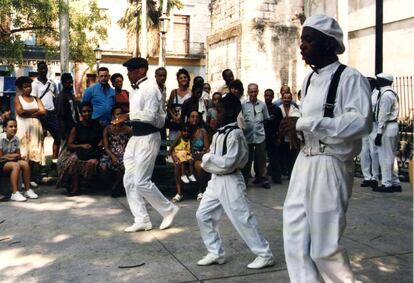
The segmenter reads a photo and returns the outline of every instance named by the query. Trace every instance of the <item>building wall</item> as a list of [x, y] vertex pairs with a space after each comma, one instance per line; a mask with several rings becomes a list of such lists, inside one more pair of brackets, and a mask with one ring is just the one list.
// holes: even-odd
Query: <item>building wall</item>
[[108, 50], [127, 50], [128, 46], [127, 45], [127, 33], [119, 27], [117, 22], [123, 15], [126, 8], [127, 8], [128, 2], [127, 0], [119, 0], [115, 1], [111, 0], [98, 0], [97, 3], [99, 8], [105, 12], [109, 20], [109, 23], [107, 31], [108, 36], [106, 40], [100, 43], [101, 49]]
[[[365, 75], [370, 76], [375, 76], [375, 0], [347, 0], [347, 5], [348, 13], [345, 15], [341, 13], [340, 5], [341, 1], [337, 1], [320, 0], [318, 1], [310, 1], [308, 12], [312, 15], [324, 13], [337, 18], [343, 29], [345, 34], [345, 45], [348, 47], [344, 56], [340, 56], [340, 60], [356, 68]], [[414, 71], [414, 35], [414, 1], [410, 0], [383, 0], [383, 71], [391, 73], [395, 76], [402, 76], [413, 75]]]
[[235, 76], [243, 81], [246, 89], [248, 83], [258, 83], [261, 97], [266, 88], [272, 88], [277, 92], [282, 84], [288, 84], [297, 90], [296, 78], [299, 61], [297, 56], [300, 22], [295, 15], [300, 14], [303, 9], [301, 1], [245, 0], [216, 0], [211, 3], [212, 11], [212, 29], [208, 38], [208, 55], [207, 78], [211, 83], [214, 90], [223, 84], [221, 73], [224, 69], [229, 68], [233, 70]]
[[[406, 0], [389, 0], [384, 2], [384, 12], [383, 16], [384, 20], [383, 32], [383, 71], [391, 73], [395, 76], [404, 76], [414, 74], [414, 41], [414, 1]], [[349, 64], [354, 66], [366, 75], [373, 76], [375, 72], [375, 1], [371, 0], [349, 0], [350, 11], [349, 16]]]
[[174, 52], [173, 46], [174, 32], [174, 28], [173, 21], [174, 15], [182, 15], [189, 16], [190, 20], [189, 27], [190, 54], [197, 54], [201, 51], [199, 49], [205, 47], [206, 40], [206, 36], [210, 30], [210, 17], [209, 6], [210, 0], [182, 0], [183, 5], [185, 6], [181, 9], [174, 8], [174, 9], [170, 14], [170, 26], [169, 30], [167, 34], [167, 52]]

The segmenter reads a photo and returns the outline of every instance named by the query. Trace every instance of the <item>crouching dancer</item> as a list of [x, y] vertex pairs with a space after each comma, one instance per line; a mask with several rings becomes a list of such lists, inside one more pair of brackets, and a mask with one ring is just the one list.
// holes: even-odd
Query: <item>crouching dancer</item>
[[236, 229], [253, 253], [257, 255], [256, 259], [246, 267], [256, 269], [274, 265], [273, 256], [268, 243], [260, 233], [256, 219], [251, 209], [246, 194], [246, 188], [243, 176], [240, 169], [244, 167], [248, 160], [248, 146], [242, 130], [237, 127], [237, 117], [241, 109], [241, 104], [238, 98], [233, 95], [229, 94], [217, 104], [217, 121], [221, 127], [214, 136], [209, 152], [203, 156], [201, 167], [212, 175], [202, 199], [196, 215], [201, 235], [208, 252], [204, 258], [197, 262], [198, 265], [224, 264], [225, 260], [222, 241], [218, 232], [218, 223], [224, 211]]
[[[158, 87], [147, 79], [148, 61], [142, 58], [132, 58], [122, 65], [128, 68], [128, 76], [133, 89], [130, 95], [130, 111], [129, 116], [133, 131], [133, 135], [130, 139], [126, 147], [124, 157], [124, 165], [125, 169], [124, 180], [124, 185], [128, 202], [135, 221], [133, 225], [125, 229], [125, 232], [133, 232], [153, 229], [148, 215], [144, 199], [145, 199], [164, 217], [159, 229], [166, 229], [171, 225], [176, 214], [179, 208], [166, 199], [151, 180], [156, 158], [159, 151], [161, 142], [160, 129], [164, 126], [165, 116], [166, 116], [161, 104], [162, 99], [162, 95]], [[120, 122], [127, 119], [127, 114], [116, 119], [114, 123]]]

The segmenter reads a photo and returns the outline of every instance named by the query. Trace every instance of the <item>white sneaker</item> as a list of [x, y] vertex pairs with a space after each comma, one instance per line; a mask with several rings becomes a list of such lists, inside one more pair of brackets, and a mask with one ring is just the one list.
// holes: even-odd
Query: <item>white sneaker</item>
[[192, 182], [196, 182], [197, 181], [194, 175], [193, 174], [189, 176], [188, 179]]
[[273, 257], [267, 258], [263, 258], [265, 257], [257, 256], [254, 261], [247, 265], [247, 268], [252, 269], [260, 269], [269, 266], [273, 266], [274, 264], [274, 262]]
[[23, 202], [27, 200], [26, 197], [25, 197], [18, 191], [15, 193], [11, 194], [10, 200], [19, 202]]
[[148, 222], [144, 223], [135, 223], [129, 227], [125, 228], [124, 231], [125, 232], [130, 233], [140, 231], [148, 231], [152, 229], [152, 225], [151, 222]]
[[214, 264], [218, 264], [220, 265], [225, 263], [225, 261], [226, 261], [224, 256], [220, 257], [221, 256], [217, 256], [211, 253], [208, 253], [207, 255], [197, 262], [197, 265], [201, 266], [205, 266]]
[[163, 220], [160, 226], [160, 230], [162, 230], [166, 229], [170, 227], [175, 217], [179, 210], [179, 207], [174, 205], [173, 208], [172, 212], [163, 218]]
[[36, 182], [32, 181], [31, 180], [30, 185], [32, 188], [37, 188], [38, 186], [38, 184]]
[[187, 184], [191, 182], [190, 181], [186, 175], [182, 175], [181, 178], [182, 182]]
[[30, 199], [37, 199], [38, 197], [38, 195], [31, 189], [27, 190], [24, 194], [24, 196]]
[[184, 195], [177, 194], [173, 197], [172, 202], [176, 203], [174, 202], [180, 202], [182, 200], [183, 196]]
[[201, 201], [203, 197], [203, 193], [198, 193], [197, 197], [197, 201]]

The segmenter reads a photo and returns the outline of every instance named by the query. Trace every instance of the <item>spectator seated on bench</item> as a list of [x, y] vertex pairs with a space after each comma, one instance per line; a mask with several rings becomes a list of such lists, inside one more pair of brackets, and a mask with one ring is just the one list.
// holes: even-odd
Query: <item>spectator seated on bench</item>
[[[188, 181], [197, 182], [198, 194], [196, 199], [201, 200], [203, 192], [206, 186], [206, 180], [208, 179], [208, 175], [201, 167], [201, 158], [207, 151], [209, 147], [208, 135], [206, 130], [200, 126], [200, 114], [196, 111], [192, 111], [187, 118], [187, 125], [185, 125], [185, 131], [181, 131], [179, 135], [169, 150], [174, 161], [176, 188], [177, 193], [172, 200], [175, 202], [179, 202], [183, 197], [182, 183], [190, 183]], [[190, 176], [187, 178], [183, 164], [178, 156], [180, 153], [177, 154], [177, 149], [183, 144], [188, 144], [187, 148], [188, 152], [186, 154], [187, 158], [191, 160], [191, 169]], [[183, 142], [183, 136], [185, 135], [189, 136], [189, 140]], [[191, 174], [195, 172], [195, 176]]]
[[[105, 184], [109, 184], [111, 187], [111, 196], [114, 197], [125, 195], [125, 190], [123, 186], [124, 167], [123, 162], [123, 157], [127, 143], [132, 135], [132, 129], [123, 122], [119, 123], [114, 123], [109, 125], [104, 129], [103, 136], [104, 153], [103, 154], [100, 161], [100, 172]], [[122, 105], [115, 105], [111, 111], [113, 121], [117, 121], [122, 114], [124, 114]]]
[[67, 186], [69, 196], [80, 194], [80, 178], [91, 179], [96, 176], [98, 164], [101, 157], [102, 147], [102, 128], [99, 122], [91, 119], [92, 111], [92, 105], [88, 102], [82, 102], [80, 105], [81, 122], [77, 123], [72, 129], [69, 136], [67, 144], [67, 149], [62, 152], [58, 160], [58, 185], [66, 185], [69, 179], [71, 180], [71, 188]]
[[[6, 118], [3, 122], [3, 126], [4, 132], [0, 134], [0, 171], [2, 174], [6, 174], [10, 173], [10, 181], [12, 192], [10, 199], [14, 201], [22, 202], [27, 200], [27, 198], [32, 199], [37, 199], [38, 195], [30, 188], [30, 167], [28, 161], [21, 159], [19, 141], [16, 136], [17, 128], [17, 121], [13, 118]], [[18, 190], [18, 184], [21, 172], [22, 172], [25, 192], [22, 195]]]

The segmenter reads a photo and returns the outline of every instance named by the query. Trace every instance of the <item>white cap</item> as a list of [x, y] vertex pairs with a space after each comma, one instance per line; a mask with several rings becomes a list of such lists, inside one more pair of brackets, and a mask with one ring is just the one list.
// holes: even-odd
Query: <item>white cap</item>
[[336, 54], [340, 54], [344, 53], [345, 49], [343, 42], [343, 32], [337, 21], [333, 18], [325, 15], [317, 15], [309, 17], [304, 23], [303, 27], [307, 26], [315, 29], [330, 37], [334, 38], [337, 41], [338, 45], [337, 49], [335, 50]]
[[388, 81], [393, 82], [393, 75], [386, 73], [380, 73], [375, 76], [378, 78], [384, 79]]

